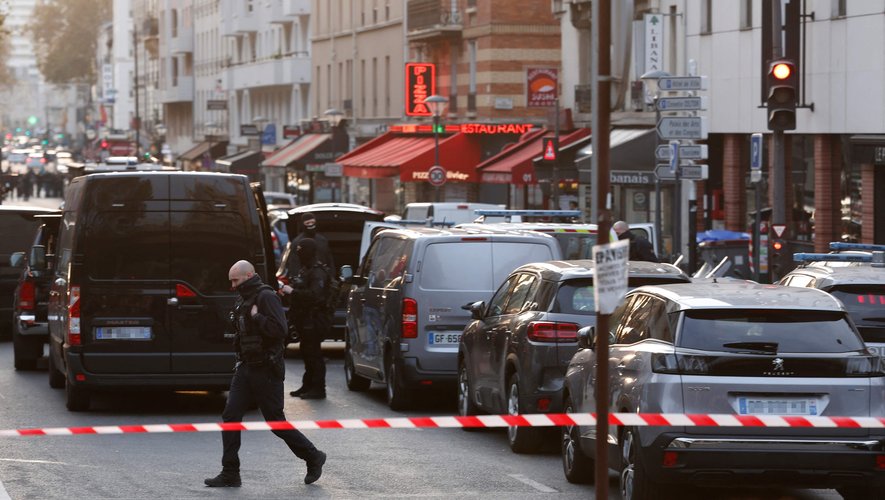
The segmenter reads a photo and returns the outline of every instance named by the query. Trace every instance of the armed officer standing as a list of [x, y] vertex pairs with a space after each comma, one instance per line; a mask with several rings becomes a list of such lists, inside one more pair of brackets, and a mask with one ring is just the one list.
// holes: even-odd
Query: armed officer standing
[[[266, 421], [286, 421], [283, 409], [283, 390], [285, 371], [283, 352], [287, 332], [285, 315], [280, 299], [272, 288], [262, 283], [250, 262], [242, 260], [235, 263], [228, 272], [231, 285], [240, 293], [230, 317], [236, 330], [235, 346], [237, 353], [237, 360], [226, 405], [222, 415], [223, 422], [241, 422], [246, 411], [256, 403]], [[320, 478], [327, 454], [317, 449], [298, 429], [271, 431], [285, 441], [290, 450], [307, 464], [306, 484], [311, 484]], [[222, 431], [223, 449], [222, 472], [214, 478], [205, 479], [205, 485], [212, 487], [241, 487], [239, 452], [241, 441], [240, 431]]]

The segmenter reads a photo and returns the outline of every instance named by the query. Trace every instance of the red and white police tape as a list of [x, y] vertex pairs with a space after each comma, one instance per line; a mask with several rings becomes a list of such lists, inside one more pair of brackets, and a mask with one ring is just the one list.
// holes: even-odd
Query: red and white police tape
[[[411, 428], [494, 428], [514, 426], [543, 427], [577, 425], [595, 425], [596, 419], [593, 413], [546, 414], [414, 417], [324, 420], [260, 421], [217, 423], [167, 424], [40, 428], [0, 430], [0, 437], [163, 433], [280, 430]], [[652, 414], [614, 413], [609, 415], [609, 424], [617, 426], [736, 427], [849, 428], [885, 428], [885, 417], [849, 417], [750, 415], [716, 414]]]

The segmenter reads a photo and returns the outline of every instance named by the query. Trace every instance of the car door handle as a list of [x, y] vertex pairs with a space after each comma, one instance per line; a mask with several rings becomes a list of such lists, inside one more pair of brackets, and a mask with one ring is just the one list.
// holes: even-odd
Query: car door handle
[[167, 304], [173, 306], [177, 306], [179, 303], [179, 301], [177, 297], [170, 297], [172, 298], [167, 298]]

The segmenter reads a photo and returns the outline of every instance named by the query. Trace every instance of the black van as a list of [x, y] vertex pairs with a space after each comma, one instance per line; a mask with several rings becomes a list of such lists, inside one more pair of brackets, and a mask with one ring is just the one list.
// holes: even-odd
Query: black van
[[66, 387], [66, 406], [73, 411], [87, 410], [93, 389], [139, 387], [222, 390], [229, 387], [234, 361], [232, 342], [234, 333], [227, 316], [236, 296], [228, 282], [229, 267], [239, 259], [248, 259], [265, 282], [272, 283], [274, 260], [264, 200], [258, 183], [250, 186], [245, 176], [230, 174], [156, 171], [91, 174], [73, 179], [67, 189], [60, 232], [55, 279], [51, 289], [49, 309], [49, 380], [51, 387]]

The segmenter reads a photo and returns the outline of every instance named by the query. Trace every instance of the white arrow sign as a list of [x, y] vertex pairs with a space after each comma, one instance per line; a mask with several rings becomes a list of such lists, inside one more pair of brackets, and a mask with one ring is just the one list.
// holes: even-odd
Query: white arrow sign
[[663, 117], [657, 124], [656, 130], [661, 139], [706, 139], [708, 136], [708, 131], [706, 117]]
[[707, 90], [707, 86], [708, 80], [706, 76], [679, 76], [675, 77], [666, 77], [658, 79], [658, 88], [663, 91], [696, 90]]
[[[708, 165], [703, 164], [699, 165], [681, 165], [679, 174], [681, 179], [692, 180], [704, 180], [708, 178]], [[659, 180], [675, 180], [675, 174], [671, 173], [669, 164], [658, 164], [655, 169], [655, 174]]]
[[682, 111], [705, 110], [707, 109], [707, 97], [667, 97], [657, 99], [656, 104], [658, 111]]
[[[679, 150], [679, 157], [683, 160], [693, 160], [708, 159], [708, 145], [680, 145]], [[666, 161], [670, 160], [670, 154], [669, 145], [663, 144], [656, 147], [655, 155], [657, 160]]]

